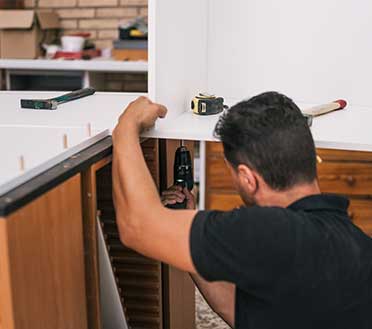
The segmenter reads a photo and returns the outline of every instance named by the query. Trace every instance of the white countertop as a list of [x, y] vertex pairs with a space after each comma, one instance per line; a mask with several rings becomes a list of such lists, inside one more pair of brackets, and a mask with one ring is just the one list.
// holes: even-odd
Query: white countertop
[[[118, 118], [129, 103], [141, 94], [100, 93], [68, 103], [60, 105], [57, 110], [42, 110], [20, 109], [20, 98], [48, 98], [63, 94], [59, 92], [0, 92], [0, 148], [2, 155], [2, 161], [0, 173], [0, 196], [52, 167], [109, 135], [111, 130], [115, 127]], [[23, 157], [24, 167], [22, 171], [20, 162]], [[67, 148], [63, 143], [67, 137]]]
[[[71, 128], [86, 127], [89, 123], [93, 129], [99, 131], [107, 129], [111, 130], [115, 127], [118, 118], [128, 104], [142, 94], [136, 93], [100, 93], [68, 103], [60, 105], [56, 111], [20, 109], [20, 98], [47, 98], [60, 95], [61, 92], [0, 92], [0, 127], [42, 127]], [[334, 112], [320, 117], [314, 118], [311, 130], [317, 146], [325, 148], [366, 151], [372, 151], [372, 130], [370, 126], [372, 121], [372, 109], [349, 106], [345, 110]], [[159, 120], [156, 127], [144, 133], [142, 137], [212, 141], [217, 141], [212, 132], [220, 115], [199, 116], [186, 109], [183, 113], [177, 116]], [[313, 104], [298, 104], [303, 110]], [[236, 101], [226, 101], [230, 105]]]
[[33, 178], [75, 154], [92, 145], [109, 135], [109, 131], [95, 131], [94, 129], [89, 137], [88, 130], [81, 128], [65, 128], [29, 127], [0, 127], [0, 150], [3, 155], [2, 157], [0, 175], [0, 196]]
[[[311, 129], [316, 146], [320, 148], [325, 148], [358, 151], [368, 151], [372, 152], [372, 109], [358, 107], [348, 106], [345, 110], [333, 112], [326, 115], [314, 118]], [[193, 115], [192, 111], [185, 111], [179, 116], [168, 121], [159, 121], [155, 128], [145, 133], [144, 137], [192, 140], [219, 141], [214, 137], [213, 132], [220, 115], [206, 116]], [[299, 104], [300, 109], [306, 109], [316, 104]], [[227, 101], [228, 106], [237, 103], [234, 101]]]
[[50, 98], [61, 95], [65, 92], [30, 92], [0, 91], [0, 127], [4, 126], [25, 127], [74, 128], [85, 127], [90, 124], [93, 130], [103, 130], [108, 129], [112, 130], [115, 126], [118, 118], [128, 104], [142, 94], [138, 93], [99, 93], [67, 103], [59, 105], [57, 110], [42, 110], [22, 109], [20, 106], [20, 99]]
[[129, 72], [146, 73], [148, 70], [148, 63], [144, 61], [120, 61], [100, 59], [84, 60], [51, 60], [41, 59], [33, 60], [11, 59], [0, 59], [0, 69], [41, 70], [59, 70], [80, 71], [103, 72]]
[[[4, 159], [0, 175], [0, 195], [11, 186], [35, 175], [46, 169], [57, 160], [61, 161], [61, 157], [70, 156], [72, 151], [77, 152], [87, 147], [87, 143], [95, 142], [107, 136], [115, 126], [118, 118], [129, 103], [142, 94], [106, 93], [100, 93], [68, 103], [60, 105], [57, 110], [33, 110], [20, 108], [20, 98], [49, 98], [62, 94], [58, 92], [0, 92], [0, 146]], [[372, 109], [349, 106], [346, 110], [335, 112], [314, 119], [311, 130], [317, 147], [372, 152], [372, 131], [370, 127], [372, 120]], [[213, 136], [213, 131], [220, 115], [208, 116], [197, 116], [190, 111], [186, 111], [179, 115], [159, 120], [155, 127], [144, 133], [142, 137], [210, 141], [218, 140]], [[24, 156], [27, 173], [19, 170], [19, 156]], [[63, 135], [67, 136], [69, 143], [68, 149], [63, 149]], [[90, 138], [86, 132], [89, 125], [92, 133]], [[310, 104], [300, 104], [300, 108], [308, 108]], [[229, 105], [236, 103], [230, 100]]]

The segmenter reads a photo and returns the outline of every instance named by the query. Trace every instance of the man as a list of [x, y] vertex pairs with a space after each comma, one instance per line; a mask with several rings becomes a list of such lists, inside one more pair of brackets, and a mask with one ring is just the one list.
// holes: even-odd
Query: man
[[[232, 327], [254, 329], [289, 328], [372, 328], [372, 240], [351, 223], [347, 214], [348, 200], [338, 196], [320, 194], [316, 173], [316, 154], [310, 130], [298, 107], [288, 97], [271, 91], [239, 103], [222, 116], [216, 128], [216, 134], [222, 141], [227, 165], [237, 190], [246, 204], [256, 204], [227, 212], [215, 211], [199, 212], [192, 210], [170, 210], [163, 206], [145, 163], [139, 143], [140, 132], [154, 124], [157, 118], [166, 116], [166, 108], [143, 97], [128, 106], [114, 131], [113, 180], [115, 205], [121, 240], [130, 247], [147, 256], [172, 265], [190, 273], [211, 305]], [[186, 196], [190, 198], [188, 191], [178, 191], [174, 202], [181, 201]]]

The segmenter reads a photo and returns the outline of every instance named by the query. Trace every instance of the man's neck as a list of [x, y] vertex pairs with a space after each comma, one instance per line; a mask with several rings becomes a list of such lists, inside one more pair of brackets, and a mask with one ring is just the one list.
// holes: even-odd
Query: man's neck
[[256, 203], [260, 206], [264, 206], [279, 207], [285, 208], [287, 207], [296, 201], [302, 198], [313, 195], [320, 194], [320, 189], [317, 181], [314, 181], [313, 183], [294, 186], [294, 187], [285, 191], [276, 191], [266, 187], [264, 192], [263, 190], [258, 197], [257, 195]]

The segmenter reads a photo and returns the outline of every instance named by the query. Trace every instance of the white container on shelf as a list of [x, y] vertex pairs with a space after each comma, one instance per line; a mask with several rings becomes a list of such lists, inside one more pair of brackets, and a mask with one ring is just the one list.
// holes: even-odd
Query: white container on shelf
[[85, 39], [85, 38], [78, 36], [62, 36], [61, 39], [62, 46], [62, 50], [66, 52], [77, 52], [82, 51], [84, 45]]

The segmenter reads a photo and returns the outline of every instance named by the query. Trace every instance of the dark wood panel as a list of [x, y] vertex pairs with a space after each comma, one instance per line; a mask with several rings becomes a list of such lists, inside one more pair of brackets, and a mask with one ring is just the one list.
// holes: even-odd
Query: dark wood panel
[[[121, 243], [119, 233], [116, 222], [115, 212], [112, 197], [112, 186], [111, 163], [96, 171], [97, 201], [97, 207], [104, 236], [112, 267], [115, 277], [118, 290], [121, 297], [122, 306], [130, 329], [160, 329], [163, 327], [162, 298], [162, 282], [161, 263], [143, 256], [128, 248]], [[156, 184], [158, 184], [159, 177], [158, 154], [157, 140], [147, 140], [141, 144], [145, 159], [151, 173]]]

